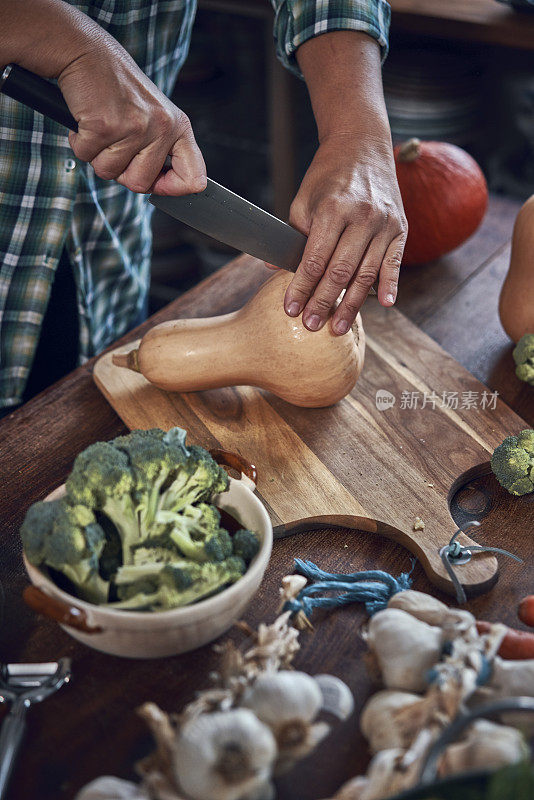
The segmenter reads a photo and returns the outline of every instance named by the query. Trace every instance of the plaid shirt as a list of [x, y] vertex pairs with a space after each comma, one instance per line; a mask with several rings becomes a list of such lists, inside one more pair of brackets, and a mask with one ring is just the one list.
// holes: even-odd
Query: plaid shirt
[[[53, 279], [63, 248], [67, 249], [73, 266], [80, 324], [80, 363], [103, 349], [131, 327], [144, 305], [149, 285], [151, 245], [151, 208], [145, 195], [133, 194], [120, 185], [97, 177], [90, 166], [74, 159], [65, 129], [0, 93], [0, 409], [20, 403], [36, 349]], [[124, 46], [141, 68], [164, 93], [170, 95], [179, 70], [187, 55], [197, 0], [67, 0], [94, 19]], [[390, 6], [383, 0], [271, 0], [275, 11], [275, 37], [279, 56], [288, 68], [298, 73], [294, 51], [309, 38], [331, 30], [346, 29], [362, 31], [377, 39], [386, 55]]]

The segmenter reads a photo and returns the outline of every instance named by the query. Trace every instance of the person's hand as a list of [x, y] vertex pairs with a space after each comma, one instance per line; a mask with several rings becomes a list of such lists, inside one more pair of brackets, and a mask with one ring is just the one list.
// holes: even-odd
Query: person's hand
[[[78, 133], [69, 133], [69, 142], [76, 156], [82, 160], [91, 163], [97, 175], [104, 179], [113, 179], [135, 192], [177, 196], [202, 191], [206, 186], [206, 167], [187, 116], [159, 91], [128, 54], [111, 36], [100, 28], [93, 47], [62, 70], [58, 78], [58, 83], [71, 112], [78, 123]], [[172, 169], [161, 171], [168, 153], [172, 158]]]
[[396, 299], [399, 271], [407, 234], [407, 226], [396, 178], [392, 149], [389, 142], [377, 141], [369, 136], [363, 141], [352, 135], [342, 134], [322, 141], [291, 206], [290, 223], [309, 237], [301, 263], [286, 293], [284, 307], [289, 316], [302, 315], [303, 324], [310, 330], [318, 330], [323, 326], [342, 291], [347, 290], [331, 318], [332, 332], [341, 335], [348, 331], [375, 281], [379, 275], [378, 298], [383, 306], [392, 306]]

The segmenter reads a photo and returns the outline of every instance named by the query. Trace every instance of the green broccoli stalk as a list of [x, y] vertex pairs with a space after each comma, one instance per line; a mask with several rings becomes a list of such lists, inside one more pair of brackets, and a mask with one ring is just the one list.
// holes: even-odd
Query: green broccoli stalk
[[123, 563], [132, 563], [132, 548], [142, 541], [136, 505], [134, 498], [135, 479], [127, 455], [109, 442], [98, 442], [88, 447], [77, 456], [71, 473], [66, 482], [67, 496], [70, 502], [87, 506], [91, 509], [100, 511], [110, 519], [118, 530], [122, 543]]
[[220, 526], [220, 514], [216, 507], [201, 502], [198, 506], [187, 506], [181, 513], [163, 510], [159, 512], [157, 517], [158, 521], [171, 526], [168, 537], [172, 543], [186, 557], [200, 562], [211, 561], [222, 561], [232, 555], [232, 541], [228, 532]]
[[232, 541], [228, 532], [224, 529], [220, 528], [207, 536], [198, 539], [194, 538], [194, 534], [191, 529], [187, 525], [183, 525], [177, 520], [169, 535], [171, 540], [185, 557], [200, 562], [220, 562], [232, 555]]
[[54, 501], [34, 503], [28, 510], [20, 531], [25, 553], [29, 561], [36, 566], [46, 565], [63, 574], [73, 585], [81, 598], [94, 603], [104, 603], [108, 600], [109, 583], [98, 574], [99, 558], [104, 548], [105, 538], [103, 530], [96, 522], [94, 514], [89, 508], [79, 505], [69, 505], [66, 498]]
[[[153, 573], [148, 570], [146, 575], [135, 580], [131, 583], [121, 584], [118, 588], [120, 602], [110, 604], [110, 607], [126, 610], [166, 610], [187, 605], [207, 597], [219, 591], [227, 585], [236, 582], [243, 574], [246, 568], [244, 563], [240, 558], [233, 557], [217, 564], [211, 563], [189, 565], [188, 567], [170, 564], [164, 566]], [[125, 570], [131, 570], [131, 567], [126, 567]]]
[[515, 371], [518, 378], [534, 387], [534, 333], [529, 333], [522, 336], [513, 351], [513, 356], [516, 367]]
[[233, 554], [243, 559], [248, 566], [260, 550], [260, 543], [257, 534], [249, 530], [239, 529], [232, 537]]
[[500, 484], [510, 493], [518, 496], [530, 493], [534, 490], [534, 430], [528, 429], [522, 431], [516, 436], [508, 436], [495, 450], [491, 459], [491, 467]]
[[172, 482], [187, 460], [189, 452], [185, 446], [185, 431], [176, 427], [166, 434], [158, 429], [147, 431], [134, 431], [129, 435], [114, 441], [114, 445], [126, 454], [134, 477], [136, 505], [139, 516], [142, 538], [158, 534], [154, 527], [156, 515], [159, 508], [164, 484]]

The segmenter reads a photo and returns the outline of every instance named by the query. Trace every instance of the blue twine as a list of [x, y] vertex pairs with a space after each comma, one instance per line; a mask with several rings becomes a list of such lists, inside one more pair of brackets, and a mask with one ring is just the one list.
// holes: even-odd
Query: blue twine
[[[368, 614], [372, 615], [386, 607], [390, 598], [396, 593], [410, 588], [412, 584], [409, 574], [405, 573], [396, 578], [380, 570], [371, 570], [346, 574], [326, 572], [310, 561], [303, 561], [297, 558], [295, 562], [296, 571], [315, 582], [303, 588], [296, 598], [287, 601], [284, 606], [284, 610], [290, 610], [293, 614], [304, 613], [308, 618], [315, 608], [331, 609], [357, 602], [364, 603]], [[332, 597], [316, 596], [321, 592], [336, 591], [337, 595]]]
[[484, 654], [481, 654], [482, 662], [481, 668], [478, 674], [476, 682], [478, 686], [482, 686], [486, 684], [490, 678], [492, 673], [492, 664]]
[[[476, 684], [478, 686], [482, 686], [486, 684], [491, 677], [492, 669], [491, 663], [484, 654], [481, 654], [481, 666], [477, 675]], [[439, 686], [443, 681], [443, 676], [437, 668], [433, 667], [426, 671], [426, 680], [428, 684], [436, 684]], [[449, 655], [452, 653], [446, 653], [442, 651], [444, 655]]]

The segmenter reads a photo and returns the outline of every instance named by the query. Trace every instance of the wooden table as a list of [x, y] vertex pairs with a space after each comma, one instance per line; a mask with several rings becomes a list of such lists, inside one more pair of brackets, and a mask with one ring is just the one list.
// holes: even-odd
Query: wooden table
[[[18, 530], [26, 508], [64, 480], [77, 452], [96, 440], [112, 438], [124, 431], [123, 425], [93, 384], [89, 362], [0, 423], [0, 513], [3, 524], [1, 579], [5, 597], [1, 618], [0, 661], [47, 661], [71, 655], [74, 675], [71, 685], [31, 711], [28, 736], [12, 784], [10, 800], [70, 800], [79, 787], [101, 773], [132, 777], [132, 763], [150, 750], [150, 740], [133, 710], [145, 700], [153, 700], [167, 710], [177, 710], [189, 699], [217, 662], [209, 647], [184, 656], [156, 661], [129, 661], [103, 655], [75, 643], [53, 623], [40, 620], [21, 602], [21, 593], [27, 582], [21, 564]], [[496, 317], [497, 291], [507, 266], [508, 241], [518, 204], [494, 199], [483, 227], [473, 239], [450, 256], [424, 268], [404, 271], [399, 307], [433, 336], [534, 425], [533, 392], [514, 378], [509, 346]], [[372, 689], [361, 658], [365, 649], [357, 631], [365, 615], [359, 608], [345, 609], [318, 626], [317, 633], [302, 636], [303, 648], [295, 664], [313, 673], [332, 671], [349, 681], [359, 709]], [[369, 756], [352, 718], [335, 730], [316, 755], [280, 782], [279, 800], [295, 799], [294, 786], [299, 785], [298, 800], [313, 800], [330, 795], [346, 778], [364, 770]], [[243, 255], [164, 309], [136, 331], [136, 336], [161, 319], [224, 313], [241, 306], [264, 278], [265, 271]], [[392, 572], [406, 569], [406, 552], [397, 545], [359, 536], [356, 540], [340, 533], [327, 538], [317, 532], [306, 539], [305, 555], [318, 562], [346, 568], [347, 547], [355, 547], [359, 563], [371, 568], [387, 556]], [[275, 616], [278, 582], [302, 547], [293, 538], [277, 543], [267, 578], [247, 618], [251, 624]], [[516, 622], [512, 596], [496, 591], [475, 600], [469, 607], [480, 617]], [[505, 564], [507, 585], [513, 585], [516, 595], [532, 590], [530, 572], [510, 562]], [[430, 590], [419, 566], [414, 573], [416, 589]]]

